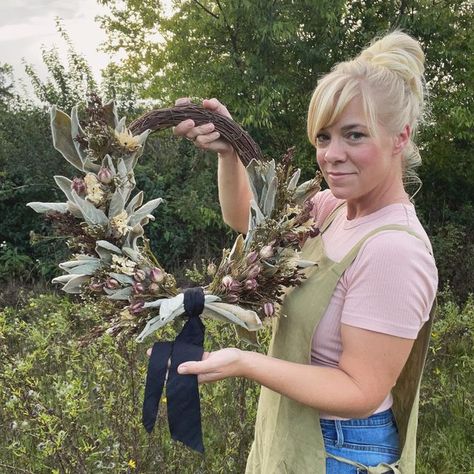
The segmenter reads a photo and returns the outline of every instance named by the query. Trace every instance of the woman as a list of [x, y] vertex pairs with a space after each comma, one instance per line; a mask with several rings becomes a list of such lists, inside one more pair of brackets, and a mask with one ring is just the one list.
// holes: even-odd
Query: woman
[[[287, 295], [282, 312], [289, 317], [276, 319], [269, 355], [229, 348], [205, 354], [202, 362], [186, 362], [177, 369], [180, 374], [198, 374], [199, 382], [211, 382], [234, 376], [250, 378], [262, 385], [254, 441], [247, 465], [248, 473], [350, 473], [415, 472], [414, 459], [419, 383], [429, 335], [430, 317], [437, 286], [437, 273], [429, 241], [404, 188], [404, 182], [412, 180], [420, 158], [412, 139], [423, 111], [424, 95], [423, 83], [424, 55], [417, 41], [402, 32], [393, 32], [375, 42], [353, 60], [341, 63], [319, 81], [310, 103], [308, 117], [308, 137], [316, 149], [317, 161], [329, 188], [314, 197], [315, 220], [321, 231], [319, 236], [308, 241], [303, 250], [303, 258], [318, 261], [317, 268], [309, 270], [307, 281]], [[231, 146], [221, 139], [213, 124], [197, 126], [187, 119], [175, 128], [175, 133], [193, 140], [197, 147], [219, 152], [219, 194], [224, 220], [236, 230], [246, 233], [251, 195], [245, 170]], [[228, 116], [226, 107], [214, 99], [202, 102], [205, 107]]]

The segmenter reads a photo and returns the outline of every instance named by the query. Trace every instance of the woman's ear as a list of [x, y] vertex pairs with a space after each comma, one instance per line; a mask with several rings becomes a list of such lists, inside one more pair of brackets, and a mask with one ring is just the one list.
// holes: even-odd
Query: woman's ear
[[396, 155], [402, 152], [403, 150], [408, 144], [410, 140], [411, 134], [411, 129], [409, 125], [405, 125], [401, 132], [396, 135], [394, 141], [394, 146], [393, 153]]

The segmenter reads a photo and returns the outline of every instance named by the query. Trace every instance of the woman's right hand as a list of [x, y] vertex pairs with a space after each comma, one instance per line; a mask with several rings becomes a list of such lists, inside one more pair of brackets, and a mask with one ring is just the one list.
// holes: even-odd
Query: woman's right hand
[[[209, 123], [197, 126], [192, 119], [188, 119], [181, 122], [175, 127], [173, 133], [178, 136], [181, 136], [190, 140], [194, 143], [196, 147], [206, 150], [214, 151], [224, 157], [235, 153], [231, 144], [225, 140], [221, 138], [220, 133], [215, 128], [214, 123]], [[205, 99], [202, 103], [203, 107], [209, 110], [220, 114], [228, 118], [232, 118], [226, 107], [216, 99], [212, 99]], [[175, 101], [175, 105], [179, 106], [191, 104], [190, 98], [181, 98]]]

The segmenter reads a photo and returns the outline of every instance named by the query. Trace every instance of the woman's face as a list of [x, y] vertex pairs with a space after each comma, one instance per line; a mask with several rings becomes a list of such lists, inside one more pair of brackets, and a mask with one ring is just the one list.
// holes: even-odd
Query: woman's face
[[403, 190], [400, 139], [391, 135], [382, 127], [378, 127], [376, 136], [371, 136], [360, 97], [355, 97], [347, 106], [337, 121], [330, 126], [319, 131], [316, 139], [317, 155], [317, 161], [325, 179], [335, 197], [346, 200], [350, 204], [355, 204], [360, 211], [364, 214], [364, 209], [381, 207], [377, 203], [383, 204], [388, 200], [392, 200]]

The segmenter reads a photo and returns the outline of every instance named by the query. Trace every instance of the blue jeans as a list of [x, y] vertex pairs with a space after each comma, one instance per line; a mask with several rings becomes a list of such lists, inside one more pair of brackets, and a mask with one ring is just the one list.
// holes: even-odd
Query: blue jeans
[[[375, 466], [382, 462], [389, 464], [399, 459], [399, 440], [398, 431], [392, 411], [390, 409], [363, 419], [352, 419], [347, 421], [322, 419], [320, 422], [326, 451], [331, 454], [349, 459], [367, 466]], [[327, 458], [326, 467], [327, 474], [362, 474], [367, 471], [331, 458]]]

